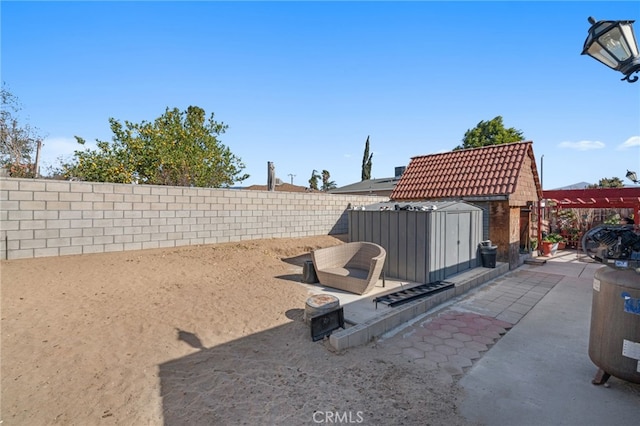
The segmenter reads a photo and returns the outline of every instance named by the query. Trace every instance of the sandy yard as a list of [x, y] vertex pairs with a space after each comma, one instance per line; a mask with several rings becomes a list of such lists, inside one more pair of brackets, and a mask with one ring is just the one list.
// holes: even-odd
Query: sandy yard
[[464, 425], [455, 408], [460, 396], [455, 384], [443, 381], [441, 377], [386, 351], [374, 342], [336, 354], [326, 342], [313, 342], [302, 319], [308, 291], [301, 283], [302, 264], [312, 249], [343, 243], [338, 237], [321, 236], [305, 238], [260, 240], [213, 245], [61, 257], [1, 261], [1, 425], [155, 425], [320, 424], [338, 420], [369, 425]]

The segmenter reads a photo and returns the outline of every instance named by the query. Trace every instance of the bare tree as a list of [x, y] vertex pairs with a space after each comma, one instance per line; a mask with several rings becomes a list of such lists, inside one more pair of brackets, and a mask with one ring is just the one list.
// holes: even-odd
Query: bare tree
[[33, 128], [27, 123], [21, 123], [17, 115], [21, 109], [19, 100], [6, 87], [4, 82], [1, 91], [0, 128], [0, 166], [7, 167], [11, 176], [20, 177], [35, 177], [37, 174], [37, 162], [38, 152], [42, 142], [42, 138], [38, 134], [37, 129]]

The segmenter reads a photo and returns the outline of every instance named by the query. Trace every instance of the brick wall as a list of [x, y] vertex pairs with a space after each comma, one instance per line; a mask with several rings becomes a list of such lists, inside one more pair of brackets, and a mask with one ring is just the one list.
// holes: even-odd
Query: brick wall
[[492, 242], [494, 244], [498, 246], [497, 253], [497, 261], [502, 262], [508, 262], [509, 258], [510, 230], [509, 220], [510, 218], [510, 209], [508, 201], [492, 201], [489, 205], [489, 238]]
[[516, 188], [509, 198], [511, 206], [526, 206], [528, 202], [534, 201], [538, 201], [538, 197], [536, 188], [536, 184], [532, 168], [533, 167], [532, 160], [529, 156], [525, 156], [518, 178]]
[[139, 185], [0, 178], [0, 258], [5, 259], [28, 258], [218, 243], [253, 239], [295, 237], [348, 233], [348, 220], [345, 212], [349, 204], [360, 205], [386, 201], [386, 197], [378, 197], [309, 193], [297, 193]]

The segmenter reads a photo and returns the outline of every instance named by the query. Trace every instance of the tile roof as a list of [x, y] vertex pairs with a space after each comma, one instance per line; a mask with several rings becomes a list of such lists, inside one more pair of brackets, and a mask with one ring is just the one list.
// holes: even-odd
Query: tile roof
[[531, 141], [513, 143], [413, 157], [391, 195], [391, 199], [398, 200], [411, 200], [491, 196], [512, 194], [515, 190], [518, 178], [526, 156], [530, 156], [534, 175], [537, 181], [537, 173]]

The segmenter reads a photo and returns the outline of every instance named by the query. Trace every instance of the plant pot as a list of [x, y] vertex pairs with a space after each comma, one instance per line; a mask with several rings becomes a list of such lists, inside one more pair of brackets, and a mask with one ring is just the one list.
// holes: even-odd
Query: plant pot
[[558, 249], [560, 250], [564, 250], [566, 247], [566, 242], [563, 241], [558, 243]]
[[558, 243], [548, 242], [543, 241], [541, 246], [542, 248], [542, 252], [544, 256], [551, 256], [555, 254], [558, 248]]

